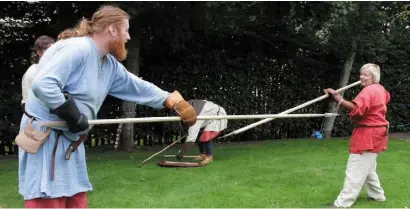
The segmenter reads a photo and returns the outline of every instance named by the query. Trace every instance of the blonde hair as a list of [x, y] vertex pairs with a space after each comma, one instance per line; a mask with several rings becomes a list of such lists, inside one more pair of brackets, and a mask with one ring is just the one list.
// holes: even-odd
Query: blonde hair
[[366, 69], [371, 73], [373, 77], [373, 81], [376, 83], [379, 83], [380, 81], [380, 69], [379, 65], [371, 63], [368, 63], [364, 65], [360, 68], [360, 72], [361, 72], [365, 69]]
[[77, 24], [75, 28], [70, 28], [65, 30], [58, 35], [58, 40], [81, 36], [90, 36], [95, 33], [99, 33], [112, 24], [117, 25], [121, 24], [121, 22], [125, 19], [129, 20], [130, 18], [128, 14], [123, 10], [118, 7], [105, 5], [99, 8], [93, 15], [90, 21], [84, 18]]

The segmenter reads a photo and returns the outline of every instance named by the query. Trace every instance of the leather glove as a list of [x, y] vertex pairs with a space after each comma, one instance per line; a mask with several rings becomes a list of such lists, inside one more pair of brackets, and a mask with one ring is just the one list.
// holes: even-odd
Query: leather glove
[[60, 106], [50, 111], [51, 113], [56, 115], [60, 118], [66, 121], [68, 125], [68, 130], [73, 133], [76, 133], [87, 130], [89, 128], [88, 119], [85, 115], [81, 113], [76, 105], [74, 100], [70, 94], [66, 93], [64, 95], [67, 100], [67, 101]]
[[169, 95], [165, 102], [165, 106], [170, 109], [173, 109], [182, 119], [184, 125], [188, 126], [192, 126], [196, 123], [197, 119], [197, 114], [192, 105], [185, 101], [178, 91], [175, 91]]

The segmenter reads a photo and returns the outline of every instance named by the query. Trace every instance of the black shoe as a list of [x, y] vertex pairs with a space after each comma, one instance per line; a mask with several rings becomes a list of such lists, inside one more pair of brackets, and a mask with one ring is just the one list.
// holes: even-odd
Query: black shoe
[[327, 206], [327, 208], [336, 208], [338, 207], [333, 204], [335, 203], [328, 203]]
[[383, 201], [379, 200], [377, 200], [371, 197], [367, 197], [367, 200], [370, 201], [380, 202], [384, 202], [384, 199]]

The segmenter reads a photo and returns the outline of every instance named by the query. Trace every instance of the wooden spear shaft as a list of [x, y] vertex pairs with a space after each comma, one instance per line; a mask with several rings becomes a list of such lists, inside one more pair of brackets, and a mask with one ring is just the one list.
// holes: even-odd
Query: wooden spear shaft
[[[237, 119], [235, 120], [244, 119], [248, 119], [271, 118], [294, 118], [317, 117], [334, 117], [339, 115], [335, 113], [325, 113], [323, 114], [271, 114], [249, 115], [231, 115], [209, 116], [197, 116], [197, 120], [207, 120], [230, 119]], [[182, 121], [181, 117], [177, 116], [171, 117], [156, 117], [134, 118], [110, 119], [106, 119], [88, 120], [89, 125], [115, 124], [122, 123], [142, 123], [161, 122]], [[66, 121], [57, 121], [53, 122], [41, 122], [41, 126], [50, 127], [67, 126]]]
[[[275, 117], [270, 117], [272, 118], [267, 118], [265, 119], [254, 123], [239, 129], [231, 132], [223, 136], [219, 137], [219, 139], [220, 139], [241, 133], [245, 131], [250, 129], [267, 122], [271, 121], [275, 119]], [[325, 99], [330, 95], [326, 94], [324, 95], [319, 97], [315, 99], [309, 101], [300, 105], [287, 110], [279, 114], [287, 114], [294, 111], [298, 110], [314, 103]], [[336, 92], [340, 92], [360, 84], [361, 82], [362, 81], [358, 81], [356, 82], [341, 88], [337, 89]]]
[[159, 154], [163, 152], [175, 144], [180, 141], [184, 138], [188, 136], [183, 136], [185, 137], [182, 137], [177, 140], [166, 147], [160, 151], [154, 154], [148, 158], [141, 162], [141, 164], [143, 164], [152, 158]]

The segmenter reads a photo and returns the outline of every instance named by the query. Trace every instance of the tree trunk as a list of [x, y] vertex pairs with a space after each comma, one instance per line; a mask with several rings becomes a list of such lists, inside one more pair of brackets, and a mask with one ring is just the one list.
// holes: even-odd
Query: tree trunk
[[[356, 40], [353, 39], [351, 44], [352, 44], [351, 50], [349, 52], [346, 58], [344, 65], [344, 69], [342, 74], [340, 78], [338, 87], [340, 88], [347, 85], [350, 75], [351, 70], [353, 65], [356, 53]], [[335, 119], [335, 117], [325, 117], [323, 121], [323, 132], [324, 138], [330, 138], [331, 136], [332, 131]], [[328, 112], [331, 113], [335, 113], [337, 112], [339, 108], [336, 103], [332, 100], [329, 104], [329, 107]], [[344, 95], [344, 91], [339, 93], [342, 97]]]
[[[138, 23], [137, 17], [134, 22], [130, 28], [132, 28], [132, 32], [130, 32], [131, 39], [128, 43], [128, 53], [126, 61], [127, 70], [132, 73], [138, 76], [139, 72], [139, 65], [140, 45], [141, 29]], [[118, 133], [122, 133], [122, 142], [121, 144], [124, 151], [129, 152], [133, 151], [134, 141], [134, 123], [128, 123], [126, 124], [122, 124], [122, 131], [118, 128]], [[121, 118], [131, 118], [135, 117], [135, 111], [136, 103], [132, 102], [123, 101], [121, 106], [122, 112]]]

